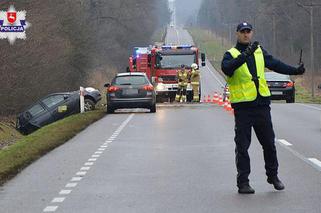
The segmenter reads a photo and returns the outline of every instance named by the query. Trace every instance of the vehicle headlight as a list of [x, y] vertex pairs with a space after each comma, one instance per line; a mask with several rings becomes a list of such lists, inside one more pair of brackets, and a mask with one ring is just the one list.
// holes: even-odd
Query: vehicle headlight
[[156, 90], [158, 91], [165, 90], [165, 85], [163, 83], [159, 83], [158, 85], [157, 83]]

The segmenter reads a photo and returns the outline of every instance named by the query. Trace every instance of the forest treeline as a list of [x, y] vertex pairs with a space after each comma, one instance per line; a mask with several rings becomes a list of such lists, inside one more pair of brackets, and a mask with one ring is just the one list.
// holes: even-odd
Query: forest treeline
[[[310, 1], [300, 0], [209, 0], [203, 0], [198, 16], [198, 24], [205, 29], [209, 29], [221, 36], [226, 38], [234, 43], [235, 39], [234, 33], [235, 33], [237, 24], [244, 21], [250, 22], [255, 27], [255, 40], [257, 40], [270, 52], [289, 63], [296, 64], [299, 62], [299, 54], [301, 49], [303, 49], [303, 59], [308, 69], [308, 73], [311, 73], [311, 65], [310, 61], [311, 53], [311, 33], [313, 33], [314, 40], [313, 45], [314, 51], [315, 73], [321, 74], [321, 0]], [[310, 15], [310, 9], [311, 1], [313, 6], [313, 16]], [[312, 16], [313, 30], [311, 31], [310, 25]]]
[[[56, 92], [77, 90], [80, 85], [98, 87], [109, 80], [116, 72], [125, 71], [130, 50], [135, 46], [150, 44], [153, 33], [168, 23], [170, 15], [167, 0], [40, 0], [20, 0], [14, 2], [16, 11], [27, 10], [26, 20], [31, 23], [31, 27], [27, 29], [27, 40], [18, 40], [11, 46], [7, 40], [0, 40], [0, 115], [6, 115], [15, 114], [39, 98], [49, 93]], [[0, 2], [0, 10], [6, 10], [13, 2], [6, 0]]]

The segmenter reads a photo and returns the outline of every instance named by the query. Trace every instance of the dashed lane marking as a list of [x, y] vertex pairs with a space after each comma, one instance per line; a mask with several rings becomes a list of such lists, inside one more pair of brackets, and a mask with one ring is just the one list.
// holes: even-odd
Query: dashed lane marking
[[62, 203], [65, 199], [65, 197], [57, 197], [55, 198], [50, 202], [55, 203]]
[[82, 179], [82, 177], [74, 177], [70, 180], [73, 182], [77, 181], [81, 181]]
[[307, 158], [303, 155], [298, 152], [292, 148], [291, 147], [293, 146], [286, 145], [283, 143], [279, 141], [281, 140], [277, 140], [281, 146], [282, 146], [290, 152], [295, 156], [311, 166], [317, 170], [321, 172], [321, 162], [315, 158]]
[[58, 208], [58, 206], [48, 206], [42, 211], [45, 212], [55, 212]]
[[292, 144], [287, 141], [283, 139], [279, 139], [278, 142], [281, 143], [286, 146], [292, 146]]
[[65, 187], [68, 188], [73, 188], [77, 186], [77, 183], [68, 183], [68, 185], [67, 183]]
[[58, 193], [61, 195], [67, 195], [71, 193], [73, 191], [71, 190], [62, 190]]
[[317, 160], [319, 159], [313, 158], [308, 158], [308, 160], [316, 166], [319, 171], [321, 171], [321, 161]]
[[[66, 198], [65, 196], [70, 194], [72, 192], [71, 188], [73, 188], [77, 187], [78, 183], [79, 182], [80, 182], [90, 169], [94, 164], [104, 151], [108, 148], [108, 144], [112, 143], [126, 126], [130, 121], [133, 118], [134, 114], [131, 114], [117, 129], [110, 138], [103, 143], [103, 145], [100, 145], [97, 151], [89, 158], [87, 162], [85, 162], [83, 167], [80, 168], [80, 171], [77, 172], [75, 176], [71, 178], [70, 182], [67, 183], [64, 188], [59, 193], [59, 195], [66, 195], [63, 197], [56, 197], [50, 202], [55, 204], [59, 203], [63, 203], [64, 202]], [[43, 210], [43, 212], [54, 212], [58, 209], [58, 205], [53, 206], [49, 205], [51, 206], [46, 206]]]

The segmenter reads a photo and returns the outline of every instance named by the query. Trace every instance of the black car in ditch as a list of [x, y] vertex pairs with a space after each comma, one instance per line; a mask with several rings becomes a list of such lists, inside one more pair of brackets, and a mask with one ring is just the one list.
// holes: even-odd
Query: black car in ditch
[[294, 103], [295, 101], [295, 82], [291, 79], [289, 75], [285, 75], [273, 72], [265, 72], [265, 77], [268, 85], [271, 92], [271, 99], [274, 100], [286, 100], [286, 103]]
[[[43, 98], [39, 100], [17, 116], [16, 129], [23, 134], [29, 134], [42, 127], [73, 114], [80, 113], [80, 91], [75, 91], [73, 92], [66, 92], [50, 94]], [[85, 111], [89, 111], [94, 109], [97, 102], [101, 100], [101, 95], [99, 91], [92, 88], [86, 88], [84, 93], [85, 101]]]
[[137, 72], [128, 72], [126, 73], [121, 73], [117, 74], [115, 78], [113, 79], [111, 84], [105, 84], [105, 87], [107, 87], [107, 113], [113, 113], [116, 109], [129, 108], [145, 108], [150, 109], [151, 114], [156, 112], [156, 94], [154, 88], [148, 79], [145, 73]]

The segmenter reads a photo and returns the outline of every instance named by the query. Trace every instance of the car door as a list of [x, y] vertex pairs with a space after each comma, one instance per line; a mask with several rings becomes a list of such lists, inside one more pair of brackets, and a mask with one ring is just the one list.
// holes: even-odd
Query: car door
[[50, 113], [51, 113], [54, 118], [55, 121], [59, 120], [65, 117], [70, 114], [71, 108], [70, 110], [71, 106], [69, 100], [69, 95], [67, 94], [53, 94], [43, 99], [42, 102], [46, 107]]
[[39, 127], [39, 128], [44, 126], [54, 121], [54, 119], [51, 113], [39, 102], [37, 102], [37, 103], [30, 107], [26, 112], [29, 122], [32, 126]]

